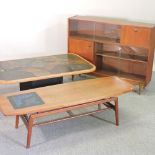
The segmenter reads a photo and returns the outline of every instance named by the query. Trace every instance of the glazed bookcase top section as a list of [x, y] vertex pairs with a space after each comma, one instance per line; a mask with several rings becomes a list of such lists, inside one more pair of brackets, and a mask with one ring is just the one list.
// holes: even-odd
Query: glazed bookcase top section
[[107, 42], [120, 43], [121, 33], [121, 27], [120, 25], [116, 25], [107, 23], [100, 23], [89, 21], [74, 20], [70, 20], [69, 25], [69, 36], [73, 38], [86, 40], [98, 42]]
[[96, 47], [95, 45], [96, 50], [95, 50], [96, 55], [111, 57], [115, 58], [128, 60], [133, 61], [137, 61], [146, 63], [148, 60], [148, 54], [147, 49], [143, 48], [137, 48], [130, 46], [123, 46], [115, 44], [108, 44], [96, 43]]
[[72, 16], [74, 17], [70, 17], [69, 19], [74, 20], [89, 21], [96, 22], [103, 22], [111, 24], [124, 25], [130, 25], [143, 27], [154, 28], [155, 26], [155, 24], [149, 23], [138, 22], [132, 21], [126, 19], [120, 18], [109, 18], [105, 17], [89, 16]]

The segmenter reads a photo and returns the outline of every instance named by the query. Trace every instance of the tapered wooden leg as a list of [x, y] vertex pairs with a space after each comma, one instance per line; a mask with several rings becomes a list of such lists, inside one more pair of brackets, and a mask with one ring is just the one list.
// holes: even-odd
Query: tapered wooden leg
[[142, 91], [143, 91], [145, 87], [144, 85], [140, 84], [139, 85], [139, 92], [138, 92], [140, 96], [141, 92]]
[[33, 124], [33, 120], [31, 116], [30, 116], [28, 124], [28, 128], [27, 139], [27, 143], [26, 148], [29, 148], [30, 146], [31, 140], [32, 130]]
[[18, 128], [19, 124], [19, 115], [16, 115], [15, 128]]
[[115, 103], [115, 114], [116, 126], [120, 125], [119, 124], [119, 118], [118, 105], [118, 98], [116, 98]]
[[101, 110], [102, 109], [101, 104], [98, 104], [98, 110]]
[[138, 92], [140, 96], [141, 93], [141, 85], [139, 83], [139, 91]]

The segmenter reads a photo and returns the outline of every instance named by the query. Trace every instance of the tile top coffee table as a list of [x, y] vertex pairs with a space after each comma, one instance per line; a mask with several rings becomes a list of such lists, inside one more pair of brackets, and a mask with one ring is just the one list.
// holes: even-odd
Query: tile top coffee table
[[62, 54], [58, 55], [46, 56], [30, 58], [13, 60], [5, 61], [0, 61], [0, 84], [23, 83], [21, 82], [24, 82], [33, 81], [45, 79], [60, 77], [68, 75], [73, 75], [86, 73], [93, 72], [96, 68], [95, 66], [86, 60], [79, 56], [75, 54]]

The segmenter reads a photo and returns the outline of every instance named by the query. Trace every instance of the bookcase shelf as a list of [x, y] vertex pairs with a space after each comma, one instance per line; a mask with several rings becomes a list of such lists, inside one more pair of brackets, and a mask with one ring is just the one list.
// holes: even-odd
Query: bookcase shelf
[[146, 62], [145, 57], [141, 57], [131, 56], [131, 57], [127, 55], [126, 57], [126, 55], [122, 56], [122, 55], [118, 53], [114, 53], [112, 52], [110, 53], [105, 51], [103, 54], [103, 52], [99, 52], [99, 51], [95, 54], [98, 56], [100, 56], [112, 58], [119, 59], [118, 61], [121, 60], [131, 61], [136, 62], [145, 63], [146, 65], [147, 61]]
[[83, 35], [79, 34], [81, 35], [71, 35], [70, 38], [78, 39], [91, 41], [101, 43], [118, 43], [121, 41], [118, 39], [114, 39], [106, 37], [94, 37], [87, 35]]

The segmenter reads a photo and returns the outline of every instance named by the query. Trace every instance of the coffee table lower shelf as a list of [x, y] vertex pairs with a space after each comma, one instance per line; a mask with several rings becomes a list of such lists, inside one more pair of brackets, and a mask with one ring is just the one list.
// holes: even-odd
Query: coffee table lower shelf
[[[53, 110], [42, 112], [40, 112], [28, 115], [29, 114], [23, 115], [17, 115], [16, 118], [15, 127], [18, 128], [19, 124], [19, 117], [21, 118], [25, 125], [28, 131], [27, 136], [27, 143], [26, 148], [28, 148], [30, 147], [32, 131], [32, 127], [49, 124], [71, 119], [83, 116], [93, 115], [93, 114], [105, 111], [106, 110], [114, 110], [115, 114], [115, 122], [117, 127], [119, 125], [118, 110], [118, 98], [116, 97], [111, 97], [111, 98], [99, 100], [97, 101], [80, 104], [73, 106], [71, 106], [63, 108]], [[46, 119], [45, 120], [38, 123], [37, 124], [36, 119], [39, 119], [47, 116], [47, 117], [54, 114], [62, 113], [63, 112], [67, 113], [68, 116], [65, 117], [52, 120]], [[96, 108], [96, 109], [92, 111], [88, 112], [86, 112], [78, 114], [74, 114], [73, 111], [81, 108], [94, 106], [95, 104]], [[114, 102], [114, 104], [110, 103], [113, 102]], [[104, 104], [104, 109], [103, 107]]]

